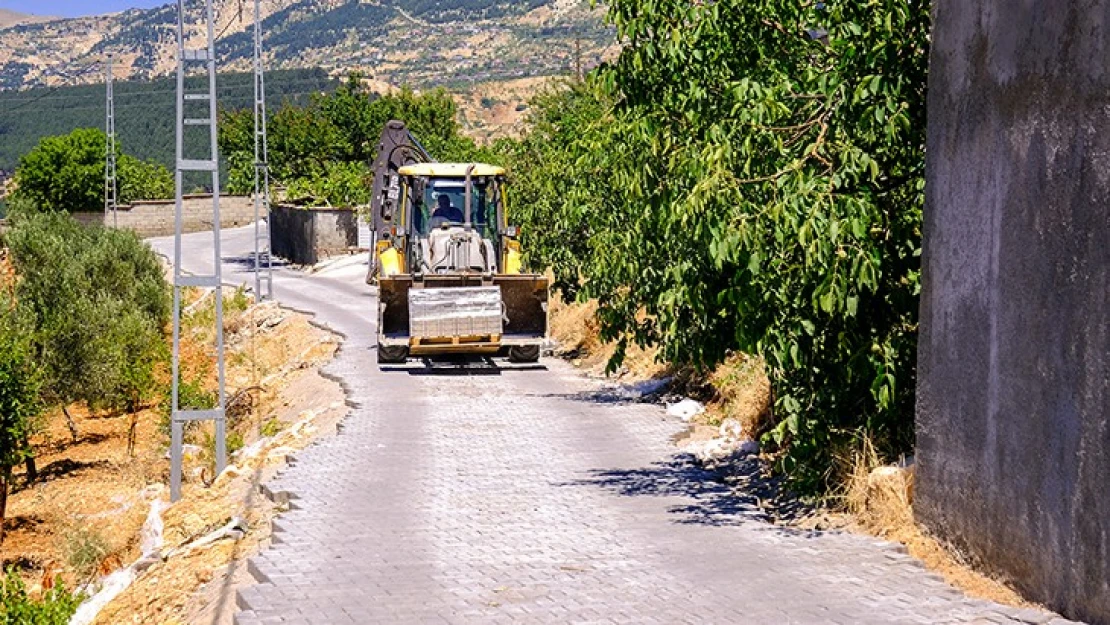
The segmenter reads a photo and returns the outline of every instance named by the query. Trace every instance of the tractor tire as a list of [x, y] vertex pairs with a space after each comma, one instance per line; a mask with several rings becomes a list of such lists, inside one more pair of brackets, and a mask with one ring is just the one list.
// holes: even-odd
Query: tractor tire
[[377, 362], [380, 364], [402, 364], [406, 362], [409, 354], [407, 346], [399, 345], [389, 345], [387, 346], [379, 345], [377, 349]]
[[509, 350], [509, 358], [510, 362], [519, 363], [534, 363], [538, 361], [540, 357], [540, 345], [522, 345], [520, 346], [512, 346]]

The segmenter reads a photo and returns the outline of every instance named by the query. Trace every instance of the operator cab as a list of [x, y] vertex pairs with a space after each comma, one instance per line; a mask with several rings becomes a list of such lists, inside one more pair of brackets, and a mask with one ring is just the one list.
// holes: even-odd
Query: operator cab
[[509, 251], [505, 246], [504, 210], [501, 196], [505, 173], [502, 168], [483, 164], [425, 163], [403, 167], [399, 170], [404, 206], [407, 210], [401, 221], [402, 229], [410, 239], [406, 264], [414, 274], [427, 275], [432, 274], [475, 273], [491, 275], [499, 272], [502, 256]]
[[[465, 227], [465, 212], [466, 182], [465, 178], [422, 178], [424, 189], [422, 196], [414, 198], [414, 229], [419, 236], [426, 237], [433, 230], [452, 227]], [[478, 231], [482, 238], [496, 239], [497, 205], [500, 199], [498, 186], [489, 178], [472, 178], [471, 193], [471, 226]]]

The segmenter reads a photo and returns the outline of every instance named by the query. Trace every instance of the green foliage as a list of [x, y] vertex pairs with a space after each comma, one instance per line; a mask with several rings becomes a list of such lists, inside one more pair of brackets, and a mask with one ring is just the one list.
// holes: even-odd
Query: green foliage
[[356, 162], [329, 162], [324, 167], [322, 172], [316, 176], [292, 179], [288, 184], [286, 194], [291, 201], [316, 206], [324, 205], [348, 207], [369, 204], [371, 198], [372, 174], [368, 165]]
[[117, 174], [119, 202], [124, 204], [139, 200], [150, 200], [170, 198], [174, 197], [175, 190], [173, 174], [164, 166], [152, 161], [143, 161], [122, 153], [117, 160]]
[[[0, 292], [0, 479], [6, 483], [10, 482], [12, 468], [25, 460], [30, 451], [27, 446], [27, 439], [41, 408], [39, 397], [41, 378], [35, 365], [29, 320], [24, 310], [16, 305], [6, 292]], [[0, 523], [4, 513], [0, 510]]]
[[[100, 129], [76, 129], [67, 135], [44, 138], [38, 146], [22, 157], [15, 176], [16, 190], [12, 197], [26, 200], [41, 210], [54, 211], [96, 212], [104, 210], [106, 136]], [[125, 154], [117, 153], [117, 179], [120, 204], [136, 200], [172, 197], [174, 189], [172, 176], [164, 166], [154, 163], [141, 161]]]
[[286, 428], [286, 424], [277, 418], [275, 417], [271, 417], [260, 427], [260, 435], [267, 438], [276, 436]]
[[52, 405], [62, 406], [81, 401], [93, 408], [134, 409], [149, 396], [155, 368], [167, 358], [163, 332], [170, 316], [170, 300], [160, 264], [153, 252], [132, 232], [84, 227], [63, 213], [19, 214], [6, 238], [18, 276], [16, 297], [29, 314], [34, 329], [31, 335], [36, 362], [44, 374], [43, 398]]
[[[444, 90], [435, 90], [418, 95], [408, 90], [382, 96], [367, 91], [362, 85], [360, 75], [354, 74], [332, 94], [314, 96], [307, 107], [288, 103], [273, 114], [268, 125], [270, 168], [274, 180], [287, 185], [289, 198], [308, 201], [313, 205], [350, 206], [369, 202], [370, 187], [366, 180], [370, 164], [376, 156], [377, 142], [386, 123], [392, 119], [403, 120], [432, 155], [443, 161], [471, 159], [479, 152], [475, 143], [461, 134], [454, 101]], [[224, 111], [220, 123], [220, 149], [229, 162], [229, 192], [246, 193], [253, 190], [253, 111]]]
[[21, 158], [15, 177], [17, 188], [12, 197], [25, 198], [43, 210], [52, 211], [89, 211], [104, 210], [104, 191], [106, 138], [103, 132], [93, 129], [77, 129], [68, 135], [43, 138], [39, 145]]
[[[180, 378], [178, 399], [180, 410], [205, 410], [214, 408], [217, 403], [216, 394], [205, 389], [201, 375], [194, 379]], [[171, 434], [172, 400], [172, 387], [166, 385], [159, 406], [160, 419], [159, 424], [159, 431], [167, 439]], [[184, 429], [187, 436], [199, 426], [199, 422], [186, 422]]]
[[22, 581], [12, 568], [4, 578], [0, 578], [0, 625], [66, 625], [83, 599], [81, 595], [68, 592], [60, 579], [56, 580], [55, 586], [36, 601], [29, 596]]
[[553, 264], [559, 286], [570, 293], [598, 300], [603, 335], [624, 344], [660, 344], [665, 359], [709, 368], [735, 349], [763, 357], [773, 383], [775, 426], [764, 442], [780, 451], [778, 467], [812, 490], [826, 488], [835, 456], [862, 431], [890, 456], [911, 445], [924, 152], [929, 5], [922, 0], [875, 0], [868, 3], [692, 2], [614, 0], [608, 12], [625, 45], [618, 60], [579, 86], [537, 98], [530, 114], [535, 129], [518, 144], [507, 146], [517, 182], [515, 214], [524, 227], [526, 249], [535, 265]]

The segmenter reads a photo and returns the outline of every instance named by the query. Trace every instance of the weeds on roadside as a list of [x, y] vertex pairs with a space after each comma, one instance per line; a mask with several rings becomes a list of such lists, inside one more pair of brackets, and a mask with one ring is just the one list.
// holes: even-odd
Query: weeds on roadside
[[82, 524], [74, 524], [64, 532], [62, 539], [62, 552], [64, 560], [73, 571], [80, 583], [86, 583], [93, 580], [97, 573], [100, 565], [111, 553], [111, 549], [107, 540], [101, 532]]
[[[202, 383], [203, 375], [193, 379], [182, 379], [179, 385], [179, 408], [185, 410], [201, 410], [214, 408], [217, 402], [216, 394], [205, 389]], [[160, 419], [159, 424], [159, 432], [167, 441], [171, 433], [172, 387], [168, 384], [163, 391], [163, 396], [159, 406]], [[191, 421], [184, 424], [185, 439], [191, 438], [200, 422]]]
[[261, 436], [267, 438], [275, 436], [281, 432], [286, 428], [286, 424], [275, 417], [273, 417], [263, 423], [260, 429]]

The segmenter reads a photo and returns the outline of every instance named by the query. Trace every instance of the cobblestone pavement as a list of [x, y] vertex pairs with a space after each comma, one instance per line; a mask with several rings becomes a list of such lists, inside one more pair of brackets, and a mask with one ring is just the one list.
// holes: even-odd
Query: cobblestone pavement
[[318, 321], [347, 336], [340, 354], [326, 372], [343, 380], [354, 408], [337, 436], [324, 439], [302, 452], [267, 488], [290, 497], [290, 508], [275, 524], [274, 544], [249, 564], [258, 584], [240, 591], [238, 623], [736, 623], [1047, 623], [1057, 617], [1045, 612], [1013, 609], [967, 598], [892, 545], [852, 534], [800, 532], [771, 526], [708, 474], [677, 454], [671, 440], [683, 427], [656, 406], [611, 400], [562, 362], [545, 359], [540, 366], [428, 370], [421, 364], [381, 368], [375, 363], [372, 297], [357, 277], [307, 276], [283, 270], [276, 276], [276, 293], [281, 303], [317, 314]]

